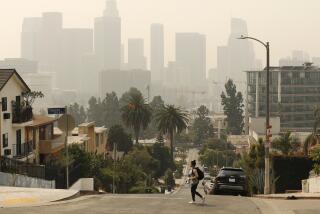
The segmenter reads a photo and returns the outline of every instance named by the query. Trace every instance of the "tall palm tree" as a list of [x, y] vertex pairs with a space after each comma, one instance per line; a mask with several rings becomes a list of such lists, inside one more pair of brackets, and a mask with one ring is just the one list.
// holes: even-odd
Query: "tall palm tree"
[[306, 139], [304, 143], [304, 149], [305, 155], [308, 155], [310, 148], [319, 142], [318, 133], [319, 132], [318, 130], [320, 123], [320, 107], [317, 107], [314, 112], [314, 122], [313, 131]]
[[187, 112], [178, 107], [176, 107], [173, 105], [165, 105], [156, 113], [155, 118], [156, 123], [159, 131], [163, 134], [168, 134], [170, 139], [170, 143], [171, 157], [173, 161], [173, 148], [174, 134], [176, 133], [180, 133], [185, 129], [187, 128], [187, 125], [189, 121], [189, 117]]
[[133, 94], [130, 94], [126, 104], [121, 108], [122, 114], [122, 118], [126, 126], [132, 128], [134, 132], [136, 145], [137, 144], [138, 144], [139, 137], [141, 129], [141, 128], [145, 130], [148, 126], [151, 120], [152, 112], [151, 108], [150, 108], [149, 104], [146, 103], [145, 100], [141, 94], [135, 93], [131, 93]]

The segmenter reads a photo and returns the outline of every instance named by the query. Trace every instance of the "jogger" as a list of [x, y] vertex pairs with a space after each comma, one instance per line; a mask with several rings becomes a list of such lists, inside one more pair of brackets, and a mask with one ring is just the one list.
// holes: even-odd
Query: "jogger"
[[189, 173], [189, 181], [191, 184], [191, 191], [192, 201], [188, 202], [191, 203], [195, 203], [195, 197], [196, 195], [200, 197], [204, 203], [205, 200], [205, 197], [203, 196], [198, 192], [197, 193], [197, 189], [199, 182], [199, 177], [198, 172], [196, 168], [196, 162], [197, 161], [193, 160], [190, 165], [191, 169]]

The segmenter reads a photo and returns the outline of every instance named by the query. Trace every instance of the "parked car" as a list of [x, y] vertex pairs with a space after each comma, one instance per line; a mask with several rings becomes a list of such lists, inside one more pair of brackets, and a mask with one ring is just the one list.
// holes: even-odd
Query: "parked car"
[[238, 168], [222, 168], [214, 180], [214, 183], [213, 194], [229, 194], [236, 195], [241, 194], [239, 195], [247, 196], [248, 192], [248, 183], [247, 178], [244, 171], [242, 169]]

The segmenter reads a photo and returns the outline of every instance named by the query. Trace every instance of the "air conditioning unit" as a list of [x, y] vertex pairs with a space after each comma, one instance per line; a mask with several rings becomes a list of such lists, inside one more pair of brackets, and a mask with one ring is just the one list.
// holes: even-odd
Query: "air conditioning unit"
[[4, 119], [10, 119], [10, 113], [4, 113], [3, 116]]
[[11, 154], [11, 149], [5, 149], [4, 152], [5, 157], [6, 156], [10, 156]]

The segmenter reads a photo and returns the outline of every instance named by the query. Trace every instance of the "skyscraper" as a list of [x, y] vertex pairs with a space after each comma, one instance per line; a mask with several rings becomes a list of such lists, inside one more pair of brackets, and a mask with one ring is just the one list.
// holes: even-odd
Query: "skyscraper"
[[41, 17], [27, 17], [29, 18], [24, 18], [22, 26], [21, 41], [21, 58], [24, 58], [30, 60], [36, 60], [38, 59], [39, 49], [39, 33], [41, 28], [42, 22], [42, 21]]
[[181, 68], [184, 74], [181, 81], [184, 86], [188, 86], [190, 88], [200, 86], [205, 82], [206, 78], [206, 36], [198, 33], [176, 33], [176, 62], [177, 66]]
[[228, 43], [229, 63], [229, 73], [228, 71], [229, 78], [239, 81], [246, 82], [246, 76], [243, 71], [254, 68], [255, 62], [255, 55], [252, 42], [248, 40], [241, 40], [237, 39], [242, 35], [247, 36], [248, 32], [247, 25], [244, 19], [233, 18], [231, 21], [231, 33], [229, 37]]
[[117, 4], [116, 0], [107, 0], [106, 4], [106, 8], [103, 16], [95, 19], [94, 30], [94, 45], [95, 53], [98, 59], [100, 68], [103, 69], [120, 69], [121, 63], [121, 18], [119, 17], [119, 13], [117, 9]]
[[246, 24], [245, 20], [236, 18], [231, 18], [231, 30], [227, 45], [218, 47], [217, 52], [217, 71], [218, 73], [216, 81], [224, 82], [230, 78], [237, 82], [238, 89], [244, 92], [246, 85], [245, 86], [246, 77], [244, 71], [256, 68], [256, 62], [255, 55], [252, 42], [249, 40], [239, 40], [238, 38], [242, 35], [247, 36], [248, 34], [247, 24]]
[[132, 69], [131, 70], [135, 69], [139, 69], [146, 70], [146, 59], [144, 55], [144, 40], [142, 39], [129, 39], [128, 42], [128, 69]]
[[152, 24], [151, 27], [151, 41], [150, 48], [151, 46], [150, 53], [150, 65], [152, 82], [162, 82], [164, 77], [164, 32], [163, 25], [161, 24]]

